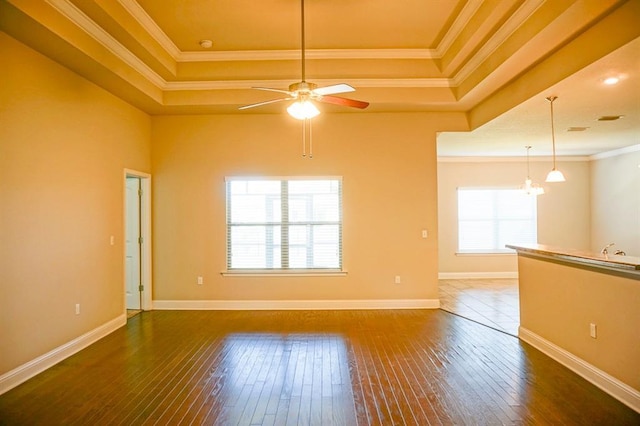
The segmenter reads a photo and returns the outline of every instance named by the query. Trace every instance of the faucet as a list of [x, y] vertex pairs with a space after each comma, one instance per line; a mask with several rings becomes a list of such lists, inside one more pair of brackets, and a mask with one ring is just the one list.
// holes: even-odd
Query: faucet
[[616, 244], [614, 243], [610, 243], [608, 244], [602, 248], [601, 253], [602, 254], [606, 256], [607, 254], [608, 256], [608, 248]]

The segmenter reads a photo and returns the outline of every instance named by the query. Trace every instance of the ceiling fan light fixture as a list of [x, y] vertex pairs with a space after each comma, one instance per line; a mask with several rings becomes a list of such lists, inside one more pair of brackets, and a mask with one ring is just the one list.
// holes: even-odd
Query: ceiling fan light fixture
[[288, 113], [294, 118], [300, 120], [304, 120], [313, 118], [320, 114], [320, 112], [314, 104], [309, 100], [300, 100], [292, 103], [287, 109]]

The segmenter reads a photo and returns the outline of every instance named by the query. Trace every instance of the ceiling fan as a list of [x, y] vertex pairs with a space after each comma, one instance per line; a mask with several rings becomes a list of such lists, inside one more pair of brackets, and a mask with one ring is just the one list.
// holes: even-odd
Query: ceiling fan
[[292, 100], [294, 101], [287, 109], [290, 115], [297, 119], [304, 120], [310, 119], [321, 113], [312, 102], [313, 101], [363, 109], [367, 107], [370, 103], [362, 101], [335, 96], [335, 94], [351, 92], [356, 90], [351, 86], [343, 83], [319, 88], [316, 84], [305, 81], [305, 33], [304, 0], [301, 0], [301, 57], [302, 77], [300, 82], [294, 83], [289, 86], [288, 90], [262, 87], [253, 87], [253, 89], [282, 93], [288, 96], [262, 102], [246, 105], [239, 108], [241, 110], [257, 107], [279, 102]]

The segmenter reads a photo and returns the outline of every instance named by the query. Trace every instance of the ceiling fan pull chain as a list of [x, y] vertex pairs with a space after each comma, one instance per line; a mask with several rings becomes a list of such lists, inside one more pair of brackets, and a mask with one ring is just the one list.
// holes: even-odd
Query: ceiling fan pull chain
[[312, 122], [309, 118], [307, 121], [309, 122], [309, 158], [312, 159], [313, 157], [313, 147], [312, 128]]
[[302, 120], [302, 154], [303, 158], [306, 157], [306, 124], [307, 120], [305, 119], [306, 120]]

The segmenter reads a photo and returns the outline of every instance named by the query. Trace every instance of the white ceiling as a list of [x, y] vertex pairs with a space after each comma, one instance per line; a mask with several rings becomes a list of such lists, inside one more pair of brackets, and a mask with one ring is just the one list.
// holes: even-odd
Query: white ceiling
[[[552, 95], [559, 97], [554, 101], [554, 118], [557, 156], [586, 156], [640, 144], [640, 39], [637, 39], [540, 93], [471, 132], [455, 132], [441, 133], [438, 138], [438, 156], [526, 156], [525, 146], [531, 146], [530, 156], [550, 156], [552, 148], [550, 106], [546, 98]], [[611, 76], [620, 77], [620, 83], [611, 86], [603, 84], [603, 80]], [[598, 121], [599, 116], [623, 115], [618, 121]], [[572, 127], [587, 127], [584, 131], [567, 131]]]

